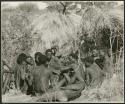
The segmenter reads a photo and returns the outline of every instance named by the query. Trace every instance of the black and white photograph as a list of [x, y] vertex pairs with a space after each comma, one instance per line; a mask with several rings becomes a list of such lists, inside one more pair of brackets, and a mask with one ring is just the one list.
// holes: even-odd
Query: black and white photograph
[[66, 103], [124, 103], [124, 1], [37, 1], [1, 1], [1, 99], [2, 103], [40, 103], [44, 102], [49, 103], [61, 102]]

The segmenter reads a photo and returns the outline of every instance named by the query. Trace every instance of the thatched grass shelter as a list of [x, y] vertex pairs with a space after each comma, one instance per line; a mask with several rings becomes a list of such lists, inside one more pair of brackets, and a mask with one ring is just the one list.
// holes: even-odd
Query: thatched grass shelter
[[[43, 52], [47, 49], [53, 47], [51, 46], [58, 45], [59, 47], [60, 53], [66, 54], [67, 52], [69, 53], [72, 46], [72, 40], [76, 39], [78, 26], [80, 23], [81, 17], [77, 15], [73, 14], [68, 15], [64, 15], [57, 12], [47, 12], [43, 14], [42, 14], [33, 20], [32, 26], [34, 27], [32, 34], [34, 38], [34, 43], [31, 54], [32, 53], [33, 54], [37, 51]], [[66, 47], [67, 45], [71, 47]], [[67, 48], [69, 49], [66, 49]]]
[[[82, 28], [83, 32], [82, 30], [83, 33], [87, 33], [91, 35], [96, 32], [97, 34], [99, 30], [106, 27], [109, 28], [111, 29], [109, 30], [114, 30], [116, 27], [118, 32], [120, 29], [123, 30], [124, 16], [124, 12], [121, 10], [116, 8], [116, 9], [105, 10], [105, 9], [103, 10], [96, 7], [88, 7], [90, 8], [86, 8], [83, 13], [82, 16], [82, 20], [81, 24]], [[116, 26], [117, 24], [117, 28]]]
[[[81, 33], [79, 36], [81, 35], [84, 36], [84, 34], [88, 34], [88, 36], [93, 37], [94, 37], [95, 40], [97, 45], [101, 45], [100, 44], [101, 39], [104, 34], [103, 31], [110, 31], [110, 34], [108, 33], [105, 34], [111, 35], [112, 32], [112, 36], [119, 35], [122, 37], [123, 35], [123, 18], [124, 14], [122, 10], [117, 8], [112, 9], [108, 10], [105, 9], [103, 10], [99, 8], [93, 6], [91, 7], [87, 7], [87, 8], [83, 10], [82, 17], [79, 16], [75, 14], [64, 15], [59, 13], [55, 11], [51, 12], [48, 12], [48, 11], [35, 18], [32, 24], [33, 28], [32, 36], [34, 37], [34, 43], [31, 54], [32, 53], [33, 54], [37, 51], [43, 52], [47, 49], [50, 48], [55, 45], [58, 45], [60, 50], [60, 53], [67, 54], [71, 51], [72, 47], [74, 47], [72, 42], [74, 41], [72, 40], [78, 40], [79, 42], [78, 38], [79, 38], [77, 32]], [[81, 32], [78, 31], [81, 30]]]
[[[96, 44], [99, 46], [101, 45], [102, 37], [106, 35], [110, 37], [113, 37], [120, 36], [120, 39], [123, 40], [122, 37], [123, 39], [123, 34], [124, 18], [124, 13], [122, 9], [114, 8], [109, 10], [105, 9], [103, 10], [94, 6], [90, 6], [92, 7], [89, 7], [85, 9], [84, 10], [82, 16], [82, 21], [80, 25], [81, 31], [81, 36], [88, 35], [88, 37], [93, 37], [91, 38], [95, 39]], [[102, 40], [107, 41], [106, 37], [105, 39]], [[108, 39], [109, 41], [109, 38]]]

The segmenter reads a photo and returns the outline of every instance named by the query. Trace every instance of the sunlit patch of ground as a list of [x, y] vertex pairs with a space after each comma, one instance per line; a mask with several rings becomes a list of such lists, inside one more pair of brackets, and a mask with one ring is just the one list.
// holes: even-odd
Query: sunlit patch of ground
[[14, 103], [24, 103], [31, 102], [35, 102], [34, 97], [32, 97], [29, 95], [30, 96], [20, 93], [22, 92], [18, 92], [17, 94], [16, 90], [12, 90], [11, 92], [7, 93], [4, 95], [2, 95], [2, 102], [5, 103], [9, 103], [7, 102]]
[[[87, 103], [96, 102], [94, 103], [99, 102], [110, 102], [110, 103], [112, 102], [119, 103], [117, 102], [122, 103], [124, 102], [123, 97], [123, 92], [119, 92], [122, 91], [122, 87], [121, 89], [116, 88], [118, 89], [114, 89], [113, 87], [109, 89], [107, 82], [108, 81], [103, 82], [105, 83], [105, 88], [104, 85], [102, 89], [102, 87], [97, 89], [98, 88], [89, 89], [85, 89], [87, 90], [82, 91], [82, 95], [78, 98], [72, 101], [68, 101], [71, 102], [78, 102]], [[17, 94], [13, 92], [14, 93], [10, 92], [12, 93], [8, 93], [2, 96], [2, 102], [5, 103], [5, 102], [8, 103], [6, 102], [17, 103], [29, 103], [36, 102], [37, 97], [31, 97], [31, 96], [20, 93], [17, 93]], [[113, 84], [113, 86], [115, 85], [116, 87], [116, 84]], [[109, 91], [110, 90], [112, 91]]]

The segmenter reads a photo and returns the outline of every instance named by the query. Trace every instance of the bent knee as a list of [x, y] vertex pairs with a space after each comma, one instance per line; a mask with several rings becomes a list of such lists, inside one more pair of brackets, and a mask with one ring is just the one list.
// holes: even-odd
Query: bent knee
[[57, 100], [61, 102], [65, 102], [68, 101], [68, 97], [66, 96], [64, 91], [59, 91], [61, 92], [58, 92]]
[[78, 86], [80, 86], [79, 89], [80, 90], [84, 90], [85, 88], [85, 83], [82, 83]]

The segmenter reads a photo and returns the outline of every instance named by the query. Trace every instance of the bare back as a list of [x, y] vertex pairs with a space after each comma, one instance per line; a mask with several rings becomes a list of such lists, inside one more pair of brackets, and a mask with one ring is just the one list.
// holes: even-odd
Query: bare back
[[32, 75], [33, 73], [33, 80], [34, 90], [37, 92], [46, 92], [46, 91], [49, 87], [50, 74], [51, 74], [49, 70], [49, 69], [42, 65], [41, 66], [37, 66], [36, 65], [35, 70], [34, 69]]

